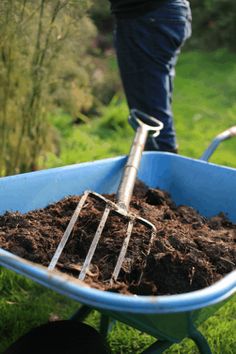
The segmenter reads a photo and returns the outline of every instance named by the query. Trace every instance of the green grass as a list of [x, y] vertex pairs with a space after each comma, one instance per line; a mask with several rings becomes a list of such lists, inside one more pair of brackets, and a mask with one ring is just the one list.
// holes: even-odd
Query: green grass
[[[180, 152], [180, 154], [198, 159], [215, 136], [231, 126], [236, 125], [236, 104], [235, 100], [236, 82], [236, 55], [223, 50], [213, 53], [188, 52], [183, 54], [178, 62], [176, 75], [173, 107]], [[41, 163], [43, 168], [65, 165], [125, 154], [129, 151], [130, 144], [134, 133], [127, 123], [128, 109], [120, 92], [112, 101], [109, 106], [103, 108], [100, 117], [89, 118], [88, 124], [72, 125], [70, 117], [61, 113], [49, 117], [58, 131], [58, 138], [60, 142], [60, 150], [55, 154], [42, 155]], [[47, 321], [50, 317], [67, 318], [78, 308], [79, 304], [54, 292], [34, 283], [30, 280], [1, 268], [0, 277], [0, 339], [0, 352], [20, 335], [32, 327]], [[234, 354], [236, 339], [236, 302], [234, 297], [203, 324], [199, 327], [208, 340], [214, 354]], [[138, 354], [154, 341], [153, 337], [117, 322], [108, 338], [114, 354]], [[236, 139], [232, 139], [221, 144], [211, 159], [213, 163], [236, 167]], [[192, 354], [198, 352], [191, 340], [185, 340], [165, 352], [169, 354]], [[98, 313], [94, 312], [86, 321], [98, 328], [99, 318]]]
[[103, 158], [111, 157], [126, 153], [128, 152], [133, 134], [133, 132], [127, 121], [128, 111], [125, 102], [116, 97], [115, 96], [108, 107], [104, 107], [101, 111], [101, 117], [90, 119], [87, 124], [76, 125], [72, 125], [70, 117], [65, 114], [60, 114], [50, 118], [53, 123], [60, 131], [61, 147], [60, 155], [50, 154], [44, 157], [43, 165], [47, 167], [61, 166], [62, 165], [95, 160]]
[[0, 353], [11, 343], [31, 328], [45, 322], [50, 318], [54, 316], [58, 316], [61, 318], [67, 318], [73, 309], [77, 305], [66, 298], [39, 285], [27, 278], [20, 276], [13, 272], [5, 269], [1, 267], [0, 272], [0, 291], [1, 295], [0, 300], [0, 339]]
[[[177, 67], [177, 74], [175, 84], [175, 89], [173, 111], [174, 109], [176, 127], [181, 154], [196, 158], [200, 157], [205, 149], [213, 138], [221, 132], [236, 124], [236, 103], [235, 99], [236, 81], [236, 72], [235, 55], [229, 53], [222, 50], [214, 53], [202, 53], [194, 52], [186, 53], [181, 57]], [[211, 159], [210, 161], [225, 165], [236, 166], [236, 159], [235, 155], [236, 139], [222, 143]]]

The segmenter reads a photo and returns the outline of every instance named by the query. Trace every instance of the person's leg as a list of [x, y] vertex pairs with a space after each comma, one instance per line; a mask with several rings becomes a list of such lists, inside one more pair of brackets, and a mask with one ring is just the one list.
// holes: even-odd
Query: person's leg
[[142, 16], [130, 19], [118, 19], [116, 23], [115, 38], [115, 44], [120, 72], [128, 104], [130, 109], [136, 108], [162, 121], [164, 125], [164, 127], [156, 141], [152, 140], [148, 140], [146, 149], [155, 150], [173, 151], [177, 148], [175, 131], [173, 121], [173, 116], [171, 106], [173, 87], [174, 68], [182, 45], [191, 32], [191, 14], [188, 2], [184, 0], [170, 0], [160, 5], [158, 9]]

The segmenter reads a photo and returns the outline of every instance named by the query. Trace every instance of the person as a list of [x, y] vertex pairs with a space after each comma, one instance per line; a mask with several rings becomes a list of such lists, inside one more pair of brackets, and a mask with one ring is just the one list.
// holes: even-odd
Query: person
[[184, 0], [110, 0], [111, 12], [115, 17], [114, 41], [119, 69], [124, 90], [128, 105], [130, 109], [135, 108], [162, 121], [164, 127], [157, 138], [148, 138], [146, 143], [145, 150], [153, 150], [166, 151], [177, 153], [178, 149], [172, 109], [173, 83], [175, 72], [175, 68], [181, 49], [187, 38], [191, 37], [191, 9], [188, 1]]

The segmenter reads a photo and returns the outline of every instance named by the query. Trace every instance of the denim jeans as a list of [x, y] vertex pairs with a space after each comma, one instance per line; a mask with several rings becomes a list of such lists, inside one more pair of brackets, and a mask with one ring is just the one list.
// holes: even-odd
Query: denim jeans
[[177, 149], [176, 134], [173, 119], [172, 107], [173, 81], [175, 74], [175, 67], [181, 48], [186, 40], [191, 34], [191, 13], [189, 2], [185, 0], [168, 0], [160, 4], [157, 9], [134, 18], [117, 18], [115, 24], [114, 39], [119, 68], [124, 89], [129, 108], [136, 108], [158, 119], [163, 122], [164, 127], [157, 139], [149, 138], [147, 142], [146, 150], [154, 150], [171, 151]]

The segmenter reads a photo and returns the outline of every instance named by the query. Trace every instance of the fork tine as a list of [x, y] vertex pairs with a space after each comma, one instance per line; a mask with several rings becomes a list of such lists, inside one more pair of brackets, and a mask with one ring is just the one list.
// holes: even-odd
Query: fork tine
[[[139, 219], [141, 223], [145, 224], [151, 228], [151, 237], [149, 241], [148, 249], [147, 251], [145, 260], [143, 269], [145, 268], [147, 263], [147, 259], [149, 255], [155, 239], [157, 234], [157, 231], [155, 226], [151, 223], [145, 219], [144, 219], [140, 217], [137, 219]], [[141, 272], [138, 282], [138, 286], [139, 285], [143, 276], [144, 271]]]
[[48, 267], [49, 270], [53, 270], [54, 269], [63, 250], [67, 242], [73, 228], [77, 220], [81, 210], [90, 192], [88, 191], [86, 191], [81, 198], [74, 212], [66, 229], [61, 240], [51, 261]]
[[110, 281], [111, 283], [115, 280], [116, 281], [119, 275], [121, 267], [125, 257], [129, 243], [132, 230], [133, 229], [134, 221], [132, 218], [129, 222], [127, 230], [126, 237], [122, 245], [122, 246], [117, 262], [114, 270]]
[[[106, 205], [101, 219], [88, 251], [85, 259], [82, 265], [80, 273], [78, 279], [83, 281], [85, 278], [100, 239], [106, 223], [108, 217], [111, 210], [114, 210], [116, 214], [120, 215], [125, 218], [129, 220], [128, 224], [125, 238], [122, 244], [121, 249], [110, 280], [111, 286], [115, 280], [116, 281], [118, 277], [127, 252], [133, 228], [135, 222], [139, 222], [147, 227], [151, 230], [151, 238], [150, 238], [147, 252], [146, 257], [150, 254], [151, 247], [156, 236], [156, 228], [152, 223], [145, 219], [141, 217], [128, 212], [118, 205], [113, 202], [94, 192], [87, 190], [82, 196], [73, 214], [67, 227], [52, 259], [48, 267], [49, 271], [54, 269], [71, 233], [74, 226], [85, 203], [85, 202], [89, 195], [94, 198], [102, 201], [106, 203]], [[142, 271], [138, 283], [140, 283], [143, 273]]]
[[106, 206], [103, 215], [96, 232], [84, 262], [79, 276], [79, 280], [84, 280], [87, 271], [90, 265], [91, 261], [96, 249], [98, 243], [105, 225], [107, 219], [111, 209], [110, 210], [110, 206]]

